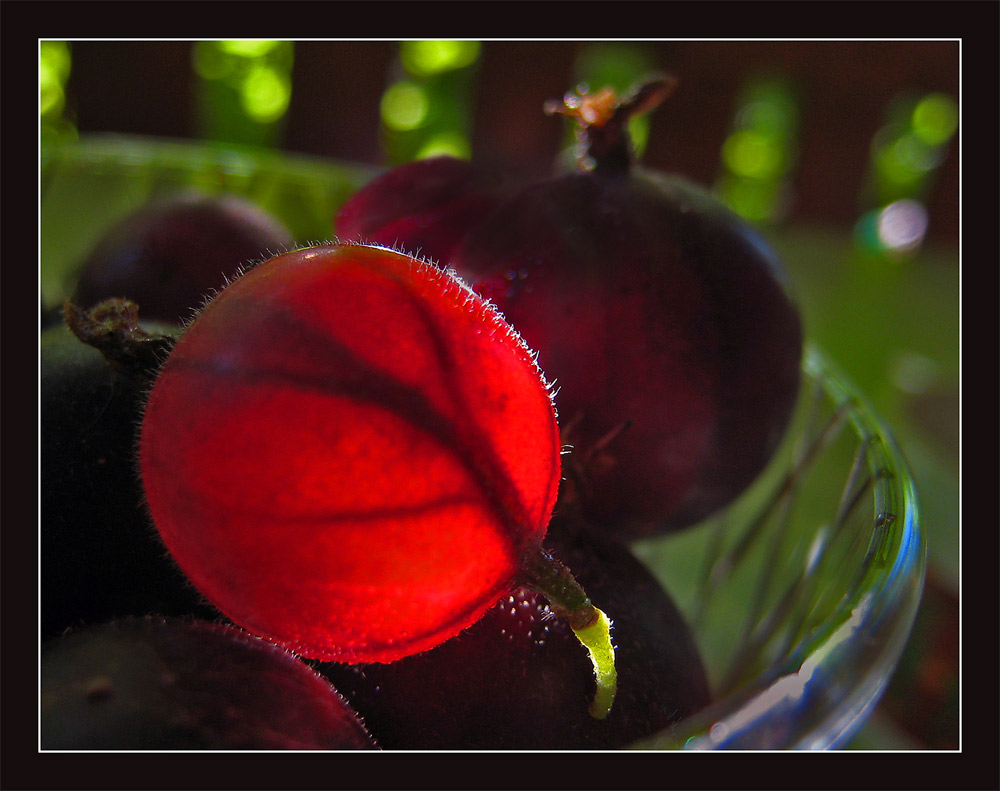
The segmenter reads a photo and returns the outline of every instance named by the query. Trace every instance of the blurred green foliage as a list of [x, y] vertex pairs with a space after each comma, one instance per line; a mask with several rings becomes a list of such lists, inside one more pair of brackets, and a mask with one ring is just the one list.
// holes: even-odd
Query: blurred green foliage
[[71, 71], [72, 61], [71, 47], [69, 42], [52, 40], [39, 42], [39, 89], [40, 139], [43, 144], [68, 139], [74, 139], [77, 135], [77, 131], [71, 119], [65, 114], [66, 106], [66, 86]]
[[921, 96], [907, 93], [897, 97], [887, 108], [885, 122], [872, 142], [870, 179], [865, 197], [875, 205], [883, 205], [905, 198], [923, 198], [933, 185], [933, 175], [947, 153], [947, 145], [957, 130], [958, 110], [956, 101], [947, 95], [937, 92]]
[[381, 102], [381, 144], [388, 162], [395, 164], [445, 154], [467, 159], [471, 157], [472, 101], [480, 44], [476, 41], [414, 41], [401, 42]]
[[195, 42], [192, 66], [198, 78], [199, 135], [206, 140], [256, 146], [280, 146], [283, 133], [283, 122], [292, 95], [291, 72], [294, 55], [294, 43], [289, 41], [251, 40], [225, 41], [202, 41]]
[[716, 194], [737, 213], [753, 222], [773, 225], [786, 217], [790, 201], [790, 191], [796, 162], [799, 115], [798, 101], [791, 80], [783, 75], [761, 75], [749, 79], [738, 97], [730, 131], [723, 144], [720, 157], [720, 174], [714, 187]]

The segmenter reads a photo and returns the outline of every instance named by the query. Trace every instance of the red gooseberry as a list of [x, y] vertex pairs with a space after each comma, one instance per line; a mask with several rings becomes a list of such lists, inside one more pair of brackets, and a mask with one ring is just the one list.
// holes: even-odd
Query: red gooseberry
[[550, 390], [529, 349], [495, 309], [450, 272], [380, 246], [331, 244], [286, 252], [247, 271], [209, 302], [178, 339], [151, 388], [141, 428], [140, 467], [148, 508], [168, 550], [197, 588], [230, 619], [303, 655], [326, 660], [387, 662], [433, 647], [476, 621], [513, 586], [529, 557], [538, 557], [560, 480], [560, 438]]

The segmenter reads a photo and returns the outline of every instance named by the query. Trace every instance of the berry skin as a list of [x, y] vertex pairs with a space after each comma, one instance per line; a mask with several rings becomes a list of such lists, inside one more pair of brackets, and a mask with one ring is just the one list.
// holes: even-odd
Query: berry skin
[[[566, 461], [561, 507], [573, 509], [619, 538], [632, 539], [686, 528], [732, 502], [763, 471], [784, 434], [798, 393], [803, 333], [797, 309], [787, 293], [781, 264], [757, 232], [704, 190], [677, 177], [651, 171], [635, 164], [627, 129], [627, 120], [654, 107], [674, 88], [671, 79], [652, 80], [623, 102], [610, 91], [567, 96], [563, 106], [546, 107], [577, 119], [579, 144], [573, 170], [493, 195], [504, 198], [479, 214], [449, 214], [439, 256], [499, 308], [539, 356], [540, 364], [555, 383], [564, 443], [574, 449]], [[413, 219], [480, 196], [474, 165], [446, 159], [402, 166], [381, 177], [349, 204], [349, 230], [391, 230], [379, 240], [407, 249], [425, 243]]]
[[755, 479], [776, 451], [796, 402], [800, 376], [802, 330], [798, 311], [788, 296], [777, 258], [752, 228], [703, 190], [680, 179], [633, 166], [625, 126], [631, 114], [646, 109], [670, 84], [653, 83], [625, 104], [606, 103], [607, 94], [597, 95], [588, 111], [586, 96], [566, 103], [580, 114], [582, 148], [578, 170], [526, 186], [468, 233], [452, 255], [452, 265], [499, 308], [539, 354], [539, 362], [558, 385], [557, 399], [565, 443], [575, 448], [568, 460], [564, 505], [579, 507], [589, 520], [623, 538], [635, 538], [689, 527], [731, 502]]
[[[686, 527], [706, 517], [735, 498], [765, 466], [781, 438], [797, 396], [802, 331], [796, 313], [773, 274], [767, 257], [743, 228], [694, 189], [677, 181], [611, 180], [580, 174], [527, 189], [467, 237], [453, 260], [484, 295], [491, 297], [530, 343], [540, 350], [540, 361], [556, 381], [565, 442], [575, 449], [569, 460], [567, 498], [575, 500], [592, 521], [630, 538]], [[507, 268], [519, 272], [512, 280], [505, 273]]]
[[41, 665], [41, 745], [44, 750], [341, 750], [378, 749], [359, 718], [330, 684], [300, 660], [272, 644], [230, 626], [193, 620], [146, 617], [124, 619], [72, 632], [43, 646]]
[[337, 232], [341, 239], [369, 242], [392, 247], [400, 247], [408, 252], [446, 264], [467, 230], [482, 220], [506, 195], [508, 189], [498, 174], [484, 167], [451, 156], [438, 156], [401, 165], [372, 180], [341, 207], [335, 222]]
[[211, 196], [186, 193], [156, 200], [127, 216], [105, 234], [84, 262], [73, 301], [85, 309], [107, 298], [126, 298], [139, 304], [144, 319], [175, 323], [185, 321], [212, 291], [220, 288], [244, 266], [287, 248], [292, 242], [290, 232], [273, 216], [242, 198], [233, 195]]
[[167, 547], [194, 585], [231, 620], [306, 657], [340, 661], [390, 661], [434, 646], [473, 623], [515, 584], [525, 556], [538, 552], [557, 494], [560, 472], [560, 440], [549, 389], [529, 350], [498, 313], [451, 273], [391, 250], [363, 245], [325, 245], [282, 254], [251, 269], [213, 299], [183, 333], [154, 382], [144, 414], [139, 450], [142, 480], [151, 515]]
[[572, 521], [555, 516], [548, 532], [551, 549], [568, 565], [599, 606], [617, 614], [612, 631], [617, 653], [619, 691], [610, 714], [603, 721], [588, 716], [582, 704], [592, 694], [594, 682], [589, 659], [564, 622], [551, 616], [545, 598], [521, 587], [503, 598], [477, 623], [435, 649], [388, 664], [353, 665], [325, 664], [318, 667], [364, 717], [383, 749], [479, 750], [500, 749], [619, 749], [650, 735], [705, 707], [711, 700], [699, 652], [682, 617], [665, 591], [621, 542], [582, 528]]
[[207, 605], [171, 560], [145, 514], [141, 487], [135, 471], [135, 445], [145, 392], [144, 383], [113, 367], [98, 350], [80, 341], [64, 324], [43, 331], [40, 343], [40, 470], [42, 491], [40, 537], [41, 567], [41, 629], [43, 641], [74, 625], [103, 622], [117, 616], [156, 613], [167, 615], [197, 614], [211, 619], [217, 612]]

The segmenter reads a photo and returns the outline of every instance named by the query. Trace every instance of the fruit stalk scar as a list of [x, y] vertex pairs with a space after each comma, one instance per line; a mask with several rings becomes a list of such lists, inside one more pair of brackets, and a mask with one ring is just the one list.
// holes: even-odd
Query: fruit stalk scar
[[575, 121], [577, 143], [576, 152], [577, 164], [581, 171], [628, 172], [635, 159], [627, 124], [631, 119], [648, 113], [673, 93], [679, 80], [672, 75], [662, 75], [645, 81], [631, 94], [621, 99], [611, 87], [592, 95], [585, 86], [564, 96], [562, 102], [551, 100], [545, 103], [544, 110], [549, 115], [563, 115]]
[[139, 325], [139, 308], [135, 303], [125, 299], [110, 298], [87, 310], [79, 308], [69, 300], [64, 301], [63, 311], [66, 325], [79, 340], [99, 350], [105, 358], [118, 372], [132, 377], [138, 382], [151, 383], [164, 358], [176, 342], [176, 336], [161, 332], [149, 332]]
[[589, 708], [590, 714], [597, 719], [606, 718], [612, 706], [617, 688], [617, 673], [615, 663], [615, 651], [611, 636], [612, 622], [604, 612], [593, 605], [583, 588], [573, 576], [569, 569], [539, 545], [524, 553], [521, 564], [522, 584], [548, 599], [551, 611], [566, 621], [582, 645], [587, 649], [594, 667], [596, 692]]

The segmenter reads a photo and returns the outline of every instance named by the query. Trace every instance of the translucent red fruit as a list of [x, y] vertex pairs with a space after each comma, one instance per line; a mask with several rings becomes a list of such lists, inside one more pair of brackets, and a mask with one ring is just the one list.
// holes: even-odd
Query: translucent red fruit
[[505, 194], [505, 186], [499, 175], [487, 168], [451, 156], [438, 156], [405, 164], [383, 174], [358, 191], [340, 210], [334, 224], [340, 239], [367, 241], [405, 250], [439, 262], [447, 263], [455, 246], [470, 227], [478, 222], [501, 201]]
[[126, 216], [100, 239], [84, 263], [73, 301], [85, 309], [107, 298], [127, 298], [139, 304], [144, 320], [158, 320], [176, 323], [187, 319], [208, 294], [219, 288], [243, 266], [270, 256], [292, 244], [291, 234], [279, 220], [249, 201], [233, 195], [215, 196], [183, 193], [155, 200]]
[[306, 656], [339, 661], [390, 661], [434, 646], [474, 622], [511, 587], [524, 553], [539, 548], [556, 496], [560, 474], [560, 440], [549, 389], [526, 346], [498, 313], [452, 274], [391, 250], [361, 245], [328, 245], [282, 254], [250, 270], [209, 303], [176, 344], [152, 387], [141, 428], [140, 457], [142, 479], [151, 515], [168, 549], [197, 588], [231, 619]]
[[583, 703], [593, 694], [594, 676], [586, 653], [563, 620], [553, 617], [545, 597], [521, 587], [504, 596], [482, 619], [455, 638], [431, 650], [390, 664], [366, 665], [325, 664], [318, 667], [361, 714], [383, 749], [618, 749], [657, 732], [700, 710], [711, 701], [706, 675], [696, 644], [682, 616], [665, 590], [622, 543], [602, 534], [580, 530], [578, 523], [555, 516], [546, 540], [599, 606], [616, 615], [613, 628], [619, 689], [611, 713], [602, 721], [589, 716]]

